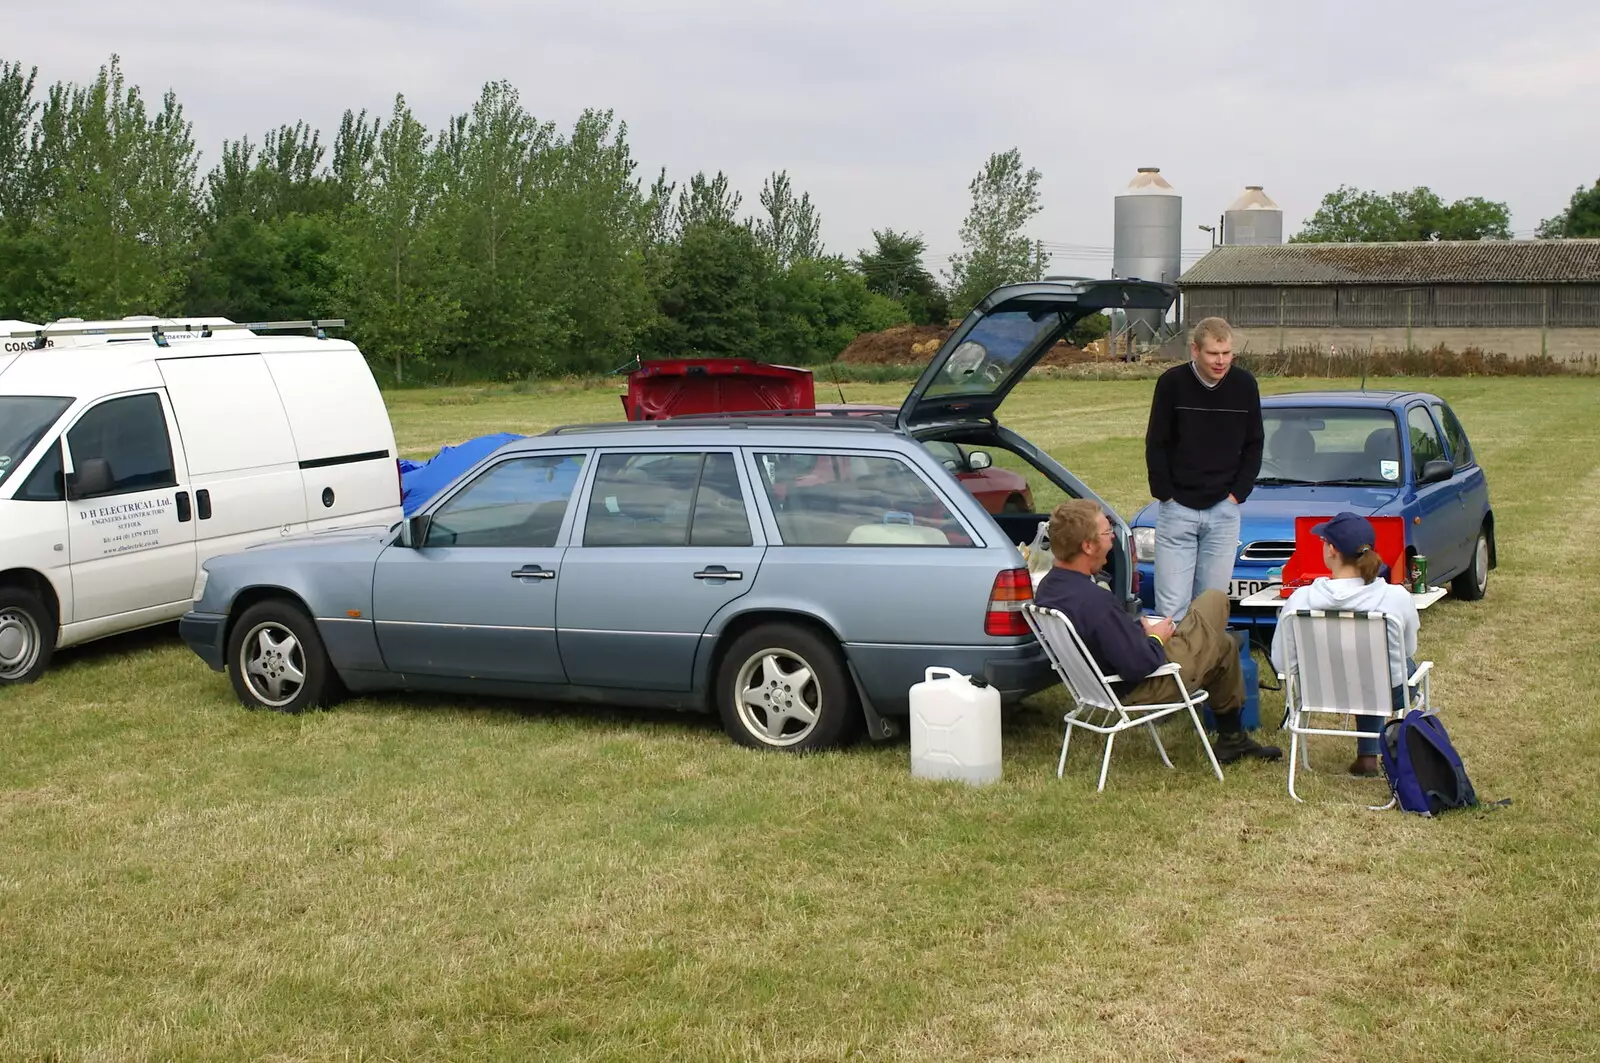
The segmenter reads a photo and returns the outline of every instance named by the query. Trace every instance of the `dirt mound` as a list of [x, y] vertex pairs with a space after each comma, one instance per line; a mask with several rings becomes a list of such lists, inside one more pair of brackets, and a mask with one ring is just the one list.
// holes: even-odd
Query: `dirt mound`
[[[947, 338], [955, 331], [956, 325], [902, 325], [878, 332], [860, 334], [839, 356], [838, 361], [849, 364], [876, 365], [915, 365], [925, 363]], [[1041, 360], [1040, 365], [1067, 365], [1111, 359], [1103, 340], [1096, 340], [1084, 350], [1059, 341]]]

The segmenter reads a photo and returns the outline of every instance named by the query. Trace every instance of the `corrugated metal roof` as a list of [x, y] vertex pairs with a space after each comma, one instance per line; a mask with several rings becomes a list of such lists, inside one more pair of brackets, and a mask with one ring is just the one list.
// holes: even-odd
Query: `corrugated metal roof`
[[1316, 243], [1220, 246], [1208, 253], [1179, 278], [1179, 286], [1277, 286], [1355, 284], [1516, 283], [1600, 283], [1600, 239], [1567, 239], [1563, 240], [1467, 241], [1343, 244]]

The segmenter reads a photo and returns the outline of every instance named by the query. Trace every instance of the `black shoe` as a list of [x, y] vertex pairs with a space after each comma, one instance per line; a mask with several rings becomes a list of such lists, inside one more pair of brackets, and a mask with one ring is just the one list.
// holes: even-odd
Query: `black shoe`
[[1257, 742], [1244, 732], [1220, 733], [1211, 745], [1219, 763], [1231, 763], [1246, 757], [1254, 757], [1260, 759], [1274, 761], [1281, 759], [1282, 753], [1278, 747], [1263, 745]]

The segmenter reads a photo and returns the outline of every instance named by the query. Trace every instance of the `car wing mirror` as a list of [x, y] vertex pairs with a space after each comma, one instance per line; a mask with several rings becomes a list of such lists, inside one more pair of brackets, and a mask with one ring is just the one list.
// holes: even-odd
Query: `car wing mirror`
[[981, 471], [990, 468], [993, 464], [991, 455], [983, 451], [971, 451], [967, 457], [967, 464], [969, 469], [973, 471]]
[[1430, 484], [1448, 480], [1453, 474], [1453, 466], [1450, 461], [1442, 459], [1434, 459], [1426, 462], [1423, 466], [1418, 483]]
[[66, 476], [66, 481], [69, 497], [76, 499], [90, 497], [105, 493], [112, 488], [114, 481], [108, 459], [102, 458], [85, 458], [76, 464], [74, 471]]
[[401, 525], [399, 539], [399, 545], [413, 549], [421, 549], [426, 545], [429, 529], [431, 525], [431, 516], [424, 514], [416, 514], [406, 519]]

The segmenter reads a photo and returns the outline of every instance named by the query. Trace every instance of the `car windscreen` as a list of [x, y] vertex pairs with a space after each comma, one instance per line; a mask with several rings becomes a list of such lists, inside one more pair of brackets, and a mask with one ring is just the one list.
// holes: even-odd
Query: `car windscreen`
[[1019, 362], [1061, 327], [1062, 315], [1054, 310], [1043, 313], [1016, 310], [991, 313], [978, 322], [950, 355], [936, 379], [927, 387], [926, 397], [968, 396], [985, 396], [994, 394], [1019, 368]]
[[1263, 410], [1264, 450], [1257, 484], [1345, 484], [1398, 485], [1401, 477], [1400, 441], [1393, 412], [1387, 409], [1335, 409], [1309, 408], [1271, 408]]
[[19, 466], [40, 439], [71, 404], [73, 400], [65, 397], [39, 396], [0, 396], [0, 484], [4, 483], [11, 471]]

